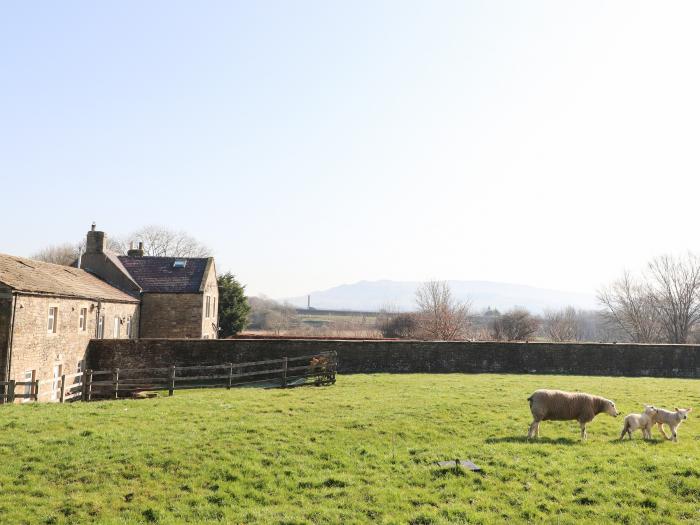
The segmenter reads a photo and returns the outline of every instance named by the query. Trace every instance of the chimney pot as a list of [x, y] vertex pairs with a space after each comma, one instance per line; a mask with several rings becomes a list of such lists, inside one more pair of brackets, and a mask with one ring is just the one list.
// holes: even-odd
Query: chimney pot
[[139, 242], [138, 244], [138, 248], [136, 249], [133, 248], [133, 241], [130, 248], [126, 254], [130, 257], [144, 257], [143, 242]]

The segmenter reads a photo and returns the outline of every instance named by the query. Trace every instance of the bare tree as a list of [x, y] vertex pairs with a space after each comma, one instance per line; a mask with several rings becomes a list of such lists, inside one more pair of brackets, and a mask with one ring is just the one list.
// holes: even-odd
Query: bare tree
[[544, 317], [544, 332], [546, 337], [553, 341], [559, 342], [564, 341], [579, 341], [583, 339], [583, 329], [581, 317], [574, 307], [570, 306], [566, 308], [554, 311], [546, 311]]
[[669, 343], [686, 343], [693, 326], [700, 321], [700, 258], [690, 253], [683, 257], [675, 258], [667, 255], [654, 258], [648, 265], [650, 297]]
[[[150, 256], [175, 257], [205, 257], [209, 256], [211, 252], [209, 248], [198, 242], [195, 238], [184, 232], [180, 231], [176, 231], [160, 226], [151, 225], [143, 228], [133, 233], [129, 237], [130, 241], [144, 242], [144, 254]], [[122, 252], [125, 251], [126, 246], [122, 245]]]
[[598, 299], [606, 308], [605, 315], [608, 321], [621, 329], [632, 342], [643, 343], [658, 342], [661, 337], [662, 327], [651, 291], [646, 284], [633, 278], [626, 270], [622, 277], [598, 292]]
[[78, 244], [66, 243], [62, 244], [49, 246], [31, 255], [30, 258], [37, 260], [60, 265], [69, 266], [78, 259], [80, 247]]
[[526, 310], [522, 308], [515, 308], [493, 319], [490, 324], [490, 334], [493, 339], [507, 341], [523, 341], [529, 339], [537, 330], [539, 326], [539, 321]]
[[422, 284], [416, 291], [416, 301], [418, 308], [418, 329], [421, 339], [446, 340], [454, 340], [466, 338], [468, 333], [470, 321], [470, 302], [459, 302], [452, 294], [449, 284], [444, 281], [430, 281]]

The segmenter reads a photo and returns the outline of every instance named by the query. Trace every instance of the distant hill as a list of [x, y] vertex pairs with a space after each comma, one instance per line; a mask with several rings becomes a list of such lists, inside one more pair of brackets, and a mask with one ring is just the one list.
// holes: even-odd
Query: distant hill
[[[583, 309], [600, 309], [594, 294], [590, 294], [552, 290], [522, 285], [482, 281], [448, 281], [453, 293], [460, 300], [471, 299], [474, 308], [478, 310], [490, 307], [504, 311], [516, 306], [522, 306], [534, 313], [541, 313], [547, 309], [556, 309], [570, 305]], [[320, 309], [376, 311], [388, 305], [407, 311], [415, 310], [415, 292], [421, 282], [403, 281], [380, 280], [382, 281], [361, 281], [357, 283], [342, 285], [325, 290], [311, 293], [311, 306]], [[300, 307], [307, 307], [307, 296], [284, 299], [293, 305]]]

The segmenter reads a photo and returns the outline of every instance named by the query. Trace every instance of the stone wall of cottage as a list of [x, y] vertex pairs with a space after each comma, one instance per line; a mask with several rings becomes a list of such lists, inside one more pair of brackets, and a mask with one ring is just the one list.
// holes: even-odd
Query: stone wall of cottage
[[203, 294], [155, 293], [144, 293], [142, 297], [142, 320], [139, 334], [143, 338], [174, 338], [199, 339], [203, 337], [204, 298]]
[[[10, 359], [11, 370], [9, 379], [24, 381], [30, 376], [35, 380], [52, 379], [55, 371], [60, 374], [71, 374], [81, 371], [89, 341], [97, 336], [98, 314], [104, 318], [103, 338], [112, 338], [127, 339], [128, 317], [131, 317], [132, 338], [138, 337], [138, 323], [139, 307], [137, 303], [123, 303], [99, 302], [86, 299], [65, 298], [25, 295], [18, 295], [16, 301], [14, 326]], [[49, 308], [58, 307], [58, 313], [55, 333], [48, 330]], [[80, 328], [80, 315], [83, 308], [87, 311], [84, 330]]]

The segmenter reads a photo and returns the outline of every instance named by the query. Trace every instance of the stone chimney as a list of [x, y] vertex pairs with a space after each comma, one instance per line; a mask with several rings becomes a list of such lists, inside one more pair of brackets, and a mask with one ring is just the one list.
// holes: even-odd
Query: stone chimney
[[106, 245], [106, 236], [104, 232], [100, 231], [96, 231], [96, 225], [93, 221], [91, 229], [87, 234], [86, 246], [85, 251], [86, 254], [95, 254], [104, 253]]
[[138, 244], [138, 248], [136, 249], [133, 248], [133, 243], [132, 243], [130, 248], [126, 254], [130, 257], [143, 257], [144, 255], [143, 242], [139, 242]]

